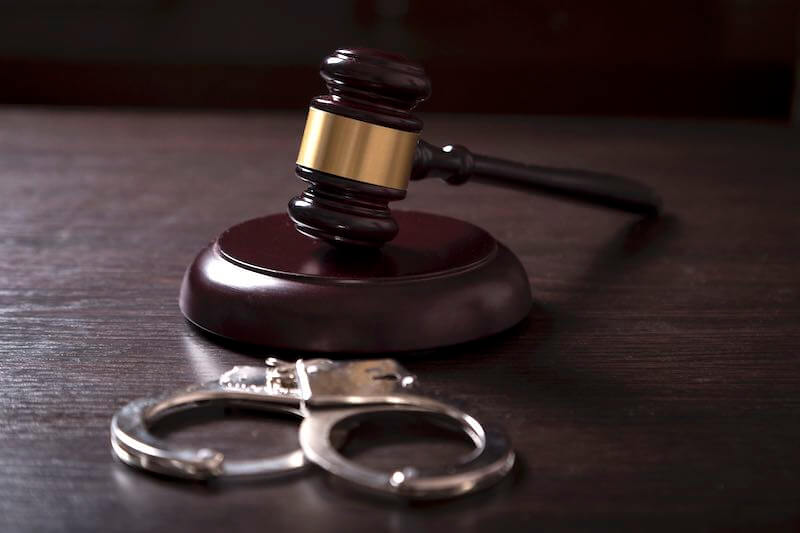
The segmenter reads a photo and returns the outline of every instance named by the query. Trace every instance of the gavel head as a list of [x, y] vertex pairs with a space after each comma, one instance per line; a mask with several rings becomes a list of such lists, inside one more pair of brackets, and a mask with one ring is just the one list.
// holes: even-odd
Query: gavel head
[[387, 203], [405, 198], [422, 121], [411, 114], [411, 110], [430, 95], [430, 82], [421, 66], [401, 56], [370, 49], [339, 49], [325, 59], [321, 67], [321, 73], [330, 94], [312, 99], [296, 165], [296, 175], [308, 184], [306, 191], [289, 201], [288, 211], [299, 232], [337, 245], [378, 247], [395, 237], [399, 229]]

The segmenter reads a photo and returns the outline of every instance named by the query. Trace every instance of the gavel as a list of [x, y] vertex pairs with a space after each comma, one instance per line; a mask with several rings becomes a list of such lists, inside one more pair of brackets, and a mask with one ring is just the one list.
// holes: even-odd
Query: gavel
[[405, 199], [408, 182], [437, 176], [450, 185], [461, 185], [470, 180], [554, 195], [646, 216], [659, 214], [661, 201], [652, 189], [632, 179], [605, 173], [525, 164], [477, 154], [460, 145], [435, 146], [419, 139], [424, 123], [410, 111], [431, 95], [431, 83], [422, 66], [402, 56], [376, 49], [337, 49], [323, 61], [320, 72], [330, 94], [312, 98], [296, 164], [296, 175], [308, 184], [305, 191], [289, 201], [288, 212], [298, 231], [313, 238], [321, 239], [337, 246], [379, 247], [394, 238], [400, 229], [387, 204]]

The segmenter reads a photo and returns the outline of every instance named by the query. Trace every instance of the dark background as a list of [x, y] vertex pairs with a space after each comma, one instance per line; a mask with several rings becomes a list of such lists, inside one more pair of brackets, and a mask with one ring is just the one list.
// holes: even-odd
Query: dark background
[[617, 1], [543, 0], [524, 2], [385, 0], [357, 0], [334, 2], [290, 2], [155, 0], [18, 0], [0, 2], [0, 104], [42, 104], [249, 108], [301, 108], [322, 88], [316, 70], [322, 57], [339, 46], [365, 45], [404, 53], [422, 62], [433, 80], [435, 93], [423, 110], [446, 111], [724, 117], [790, 120], [792, 112], [793, 81], [797, 68], [798, 6], [794, 0]]
[[[799, 532], [800, 523], [800, 128], [790, 126], [797, 59], [797, 4], [787, 1], [538, 1], [515, 4], [460, 2], [268, 2], [0, 0], [0, 126], [0, 532], [150, 531], [394, 531], [497, 532], [532, 531]], [[345, 491], [317, 468], [295, 478], [222, 485], [183, 483], [138, 472], [112, 459], [108, 444], [111, 413], [129, 401], [215, 378], [234, 365], [257, 364], [267, 350], [229, 346], [190, 327], [177, 308], [182, 273], [201, 249], [229, 226], [284, 209], [304, 186], [292, 173], [308, 101], [323, 89], [316, 70], [322, 57], [341, 45], [369, 45], [407, 53], [423, 62], [433, 80], [434, 97], [422, 106], [426, 114], [424, 136], [431, 143], [460, 142], [479, 153], [537, 164], [611, 172], [641, 180], [663, 196], [665, 216], [650, 220], [478, 183], [456, 188], [431, 179], [414, 184], [407, 199], [392, 206], [460, 218], [484, 228], [515, 253], [528, 273], [536, 305], [525, 322], [498, 336], [429, 353], [398, 355], [425, 387], [509, 431], [520, 465], [497, 488], [450, 501], [400, 506]], [[256, 458], [296, 446], [295, 425], [269, 418], [229, 417], [165, 429], [176, 439]], [[463, 449], [438, 435], [393, 426], [356, 435], [352, 457], [373, 466], [399, 467], [454, 457]]]

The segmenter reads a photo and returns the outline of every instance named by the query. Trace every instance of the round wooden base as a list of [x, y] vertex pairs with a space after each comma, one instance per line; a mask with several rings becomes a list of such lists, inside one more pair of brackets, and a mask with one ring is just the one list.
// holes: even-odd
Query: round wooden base
[[483, 230], [465, 222], [428, 213], [393, 211], [401, 229], [397, 238], [379, 250], [341, 249], [299, 234], [286, 214], [278, 214], [250, 220], [229, 229], [199, 254], [185, 273], [180, 294], [180, 308], [187, 319], [204, 330], [232, 340], [287, 350], [367, 354], [427, 349], [476, 339], [508, 329], [526, 316], [532, 304], [527, 275], [516, 257]]

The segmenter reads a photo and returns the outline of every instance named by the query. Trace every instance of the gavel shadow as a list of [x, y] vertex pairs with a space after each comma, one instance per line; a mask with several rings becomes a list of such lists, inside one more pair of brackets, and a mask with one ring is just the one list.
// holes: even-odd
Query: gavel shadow
[[[581, 288], [558, 301], [545, 302], [535, 301], [530, 314], [520, 323], [508, 330], [487, 338], [443, 349], [407, 354], [404, 358], [413, 370], [423, 374], [425, 367], [458, 364], [459, 372], [482, 374], [487, 380], [509, 392], [526, 399], [531, 393], [554, 402], [567, 402], [578, 408], [591, 395], [591, 408], [627, 405], [635, 393], [626, 383], [593, 369], [591, 371], [571, 366], [563, 351], [570, 338], [578, 337], [594, 327], [592, 320], [572, 314], [571, 309], [597, 308], [607, 296], [607, 290], [615, 284], [638, 271], [647, 263], [663, 257], [669, 245], [681, 232], [681, 223], [674, 215], [664, 215], [658, 218], [647, 218], [636, 221], [622, 228], [605, 243], [580, 276], [569, 284]], [[495, 383], [492, 374], [502, 374], [503, 378], [520, 381], [505, 384]], [[503, 356], [511, 368], [509, 372], [486, 370], [504, 364]], [[524, 357], [519, 356], [520, 351], [527, 353]]]

